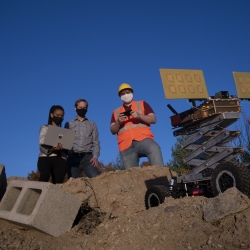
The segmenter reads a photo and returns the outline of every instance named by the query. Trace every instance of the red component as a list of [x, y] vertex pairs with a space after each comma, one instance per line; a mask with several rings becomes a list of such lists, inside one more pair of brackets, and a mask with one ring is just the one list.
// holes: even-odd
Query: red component
[[171, 125], [174, 127], [179, 125], [181, 121], [181, 117], [180, 114], [178, 114], [170, 117], [171, 121]]
[[190, 110], [188, 110], [183, 112], [170, 117], [171, 121], [171, 124], [173, 127], [180, 126], [186, 123], [187, 122], [193, 121], [193, 117], [192, 116], [193, 112]]
[[192, 190], [192, 194], [193, 196], [204, 195], [204, 189], [200, 188], [197, 188]]

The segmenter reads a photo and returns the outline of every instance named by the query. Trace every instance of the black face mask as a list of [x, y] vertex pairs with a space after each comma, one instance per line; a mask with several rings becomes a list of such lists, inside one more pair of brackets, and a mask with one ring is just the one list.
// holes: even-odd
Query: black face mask
[[85, 117], [86, 112], [87, 114], [87, 109], [81, 108], [83, 109], [76, 109], [77, 115], [81, 117]]
[[62, 123], [63, 119], [62, 117], [56, 117], [54, 115], [52, 119], [54, 123], [58, 126]]

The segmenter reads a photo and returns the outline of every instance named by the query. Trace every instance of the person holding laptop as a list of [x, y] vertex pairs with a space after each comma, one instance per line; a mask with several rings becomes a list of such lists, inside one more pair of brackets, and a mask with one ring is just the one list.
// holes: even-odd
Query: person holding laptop
[[40, 173], [39, 181], [45, 182], [49, 181], [50, 176], [52, 176], [52, 183], [55, 184], [59, 183], [63, 183], [67, 168], [67, 164], [66, 159], [67, 155], [65, 150], [63, 150], [63, 146], [59, 141], [56, 145], [52, 146], [45, 145], [44, 142], [48, 127], [50, 125], [61, 127], [62, 122], [64, 117], [64, 108], [58, 105], [54, 105], [50, 108], [48, 120], [48, 125], [43, 125], [42, 125], [40, 129], [39, 140], [39, 147], [40, 151], [38, 159], [38, 169]]
[[78, 99], [75, 103], [75, 110], [77, 115], [74, 119], [69, 121], [65, 123], [65, 128], [67, 128], [75, 131], [75, 138], [72, 149], [68, 153], [68, 178], [72, 177], [75, 178], [79, 178], [82, 172], [88, 177], [91, 178], [95, 177], [99, 175], [99, 168], [98, 158], [100, 154], [100, 143], [98, 137], [98, 132], [96, 124], [92, 121], [88, 120], [86, 117], [88, 106], [88, 102], [84, 99]]

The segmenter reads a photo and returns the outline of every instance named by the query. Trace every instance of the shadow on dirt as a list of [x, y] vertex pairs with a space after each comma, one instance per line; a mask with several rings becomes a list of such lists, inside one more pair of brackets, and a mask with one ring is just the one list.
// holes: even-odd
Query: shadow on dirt
[[79, 210], [75, 220], [72, 227], [73, 227], [74, 231], [75, 231], [80, 234], [89, 234], [103, 221], [105, 217], [105, 213], [98, 211], [98, 209], [94, 209], [89, 206], [87, 202], [83, 202]]

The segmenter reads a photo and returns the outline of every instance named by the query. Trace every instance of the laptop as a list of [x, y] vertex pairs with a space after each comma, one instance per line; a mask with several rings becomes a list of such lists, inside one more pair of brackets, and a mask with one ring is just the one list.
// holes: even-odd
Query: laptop
[[53, 146], [57, 145], [58, 142], [62, 143], [63, 150], [64, 149], [71, 150], [72, 148], [75, 136], [75, 131], [73, 130], [68, 129], [51, 125], [48, 125], [48, 129], [46, 134], [45, 137], [43, 145], [44, 144], [49, 146]]

